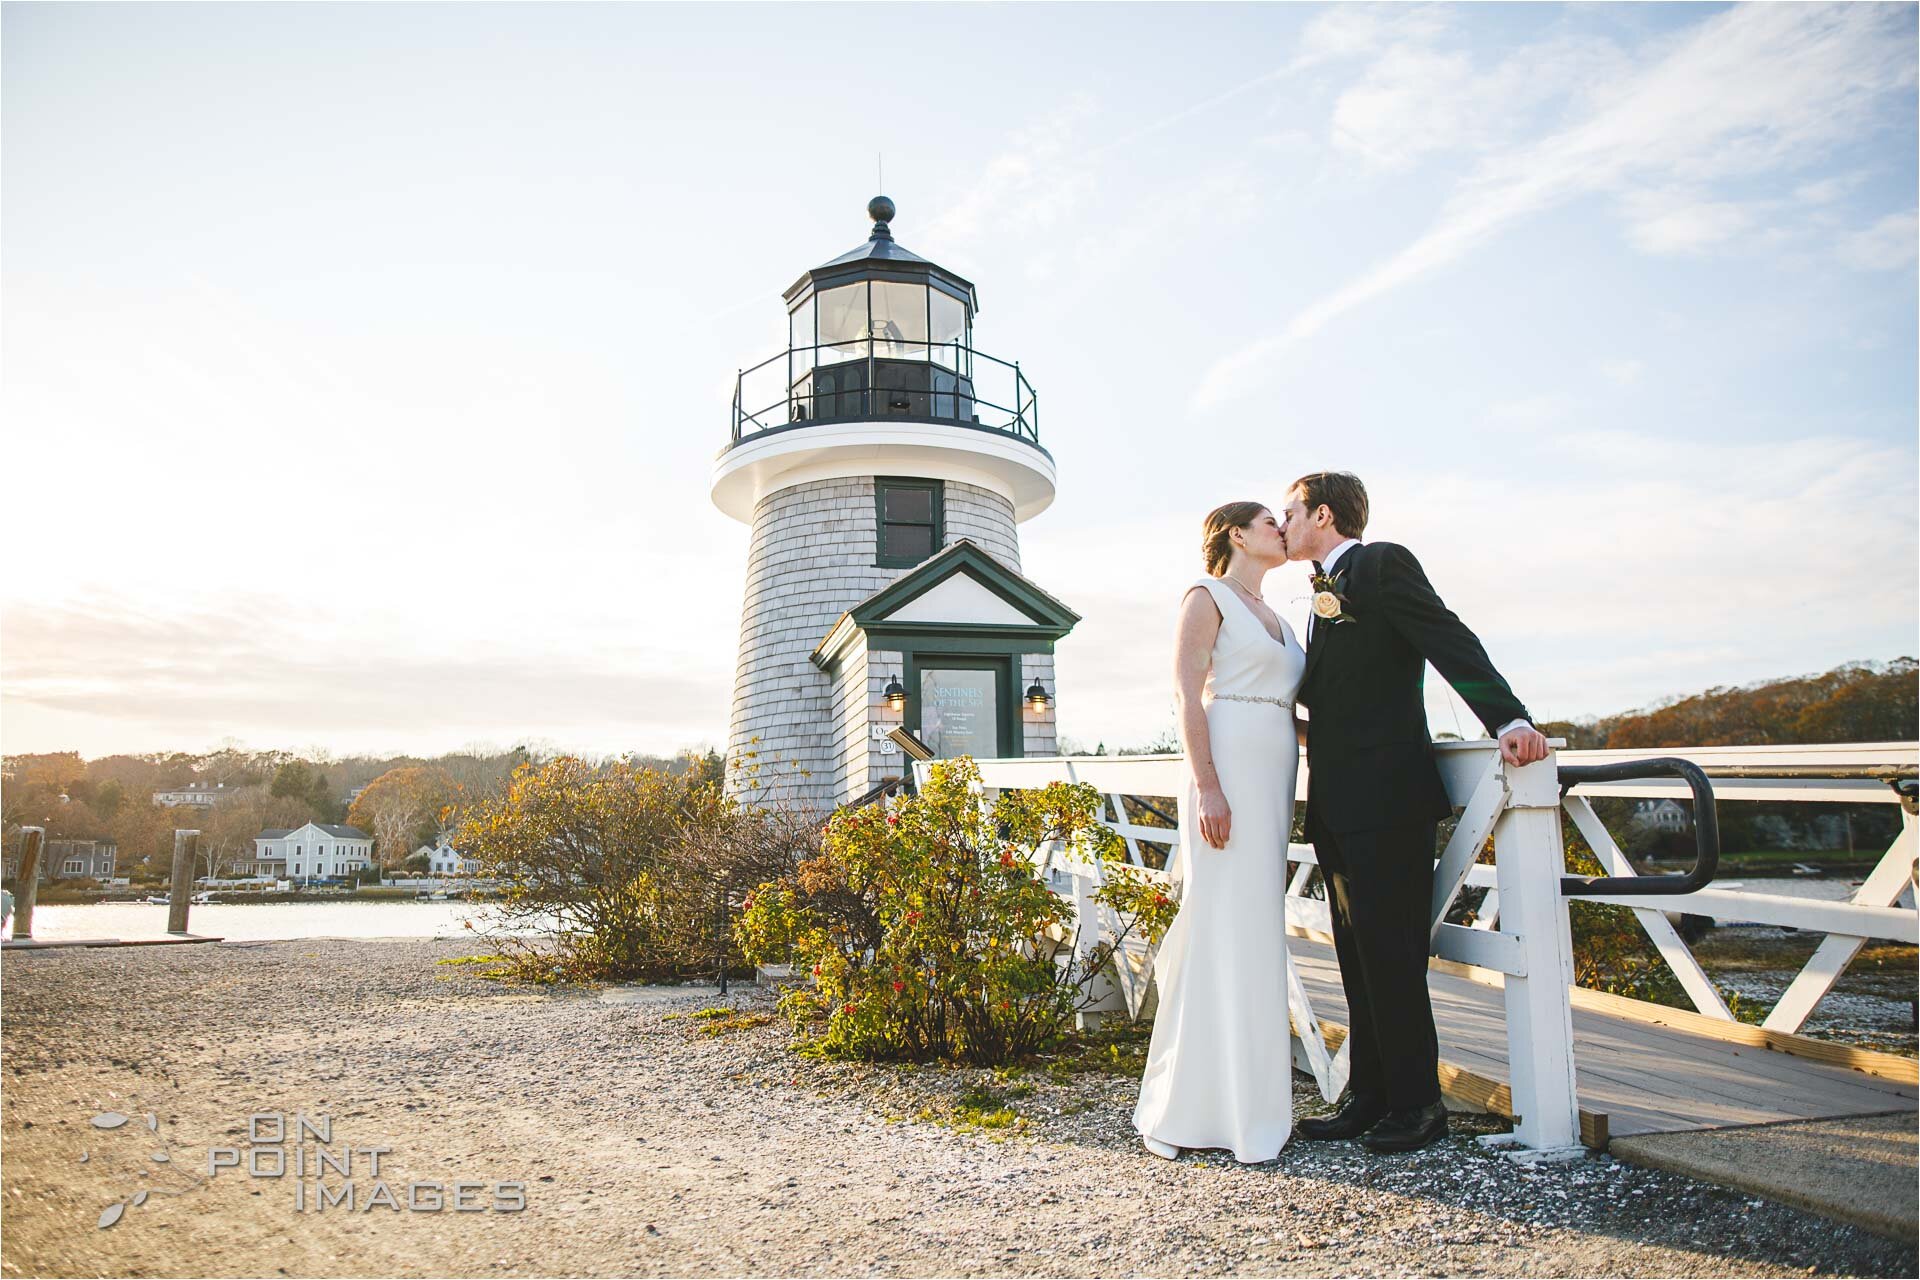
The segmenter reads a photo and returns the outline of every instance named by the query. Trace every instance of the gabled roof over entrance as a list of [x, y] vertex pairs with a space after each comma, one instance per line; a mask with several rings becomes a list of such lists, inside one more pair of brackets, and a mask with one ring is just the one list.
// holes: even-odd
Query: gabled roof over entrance
[[1068, 634], [1081, 616], [1023, 576], [1009, 568], [968, 539], [960, 539], [840, 616], [811, 657], [822, 669], [831, 666], [860, 633], [878, 639], [960, 634], [1028, 638], [1050, 642]]

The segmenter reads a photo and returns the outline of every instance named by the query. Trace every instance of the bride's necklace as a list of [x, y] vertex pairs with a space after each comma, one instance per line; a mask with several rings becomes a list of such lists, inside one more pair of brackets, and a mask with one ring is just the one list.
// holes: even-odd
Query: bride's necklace
[[1243, 595], [1250, 601], [1264, 603], [1263, 597], [1248, 588], [1230, 574], [1224, 574], [1225, 579], [1240, 590]]
[[[1253, 606], [1266, 607], [1263, 597], [1253, 592], [1229, 574], [1221, 575], [1240, 591], [1246, 598], [1249, 604], [1250, 611], [1254, 611], [1255, 619], [1264, 631], [1265, 625], [1258, 612], [1253, 610]], [[1284, 624], [1282, 624], [1282, 632], [1277, 638], [1282, 644], [1286, 643], [1285, 637]]]

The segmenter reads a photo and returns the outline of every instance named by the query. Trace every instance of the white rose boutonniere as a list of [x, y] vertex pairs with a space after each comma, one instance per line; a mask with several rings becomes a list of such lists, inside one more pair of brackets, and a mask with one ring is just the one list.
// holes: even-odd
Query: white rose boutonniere
[[1312, 612], [1320, 619], [1336, 623], [1354, 620], [1351, 615], [1345, 612], [1346, 598], [1339, 589], [1341, 584], [1337, 575], [1322, 573], [1310, 575], [1310, 585], [1314, 593], [1311, 604]]

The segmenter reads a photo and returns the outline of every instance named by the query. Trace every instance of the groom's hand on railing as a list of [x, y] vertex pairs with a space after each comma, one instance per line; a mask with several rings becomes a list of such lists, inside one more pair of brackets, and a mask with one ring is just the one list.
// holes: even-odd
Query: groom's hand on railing
[[1512, 727], [1498, 738], [1501, 757], [1510, 766], [1519, 767], [1546, 759], [1549, 753], [1548, 738], [1530, 724], [1520, 724]]

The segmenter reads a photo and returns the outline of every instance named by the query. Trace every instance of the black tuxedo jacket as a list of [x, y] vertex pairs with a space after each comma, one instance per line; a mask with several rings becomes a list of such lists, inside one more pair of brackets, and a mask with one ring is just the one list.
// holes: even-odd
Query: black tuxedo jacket
[[1489, 659], [1480, 641], [1438, 597], [1411, 551], [1393, 543], [1349, 546], [1332, 568], [1349, 621], [1315, 620], [1297, 701], [1309, 709], [1307, 823], [1337, 834], [1444, 819], [1452, 810], [1436, 765], [1426, 719], [1423, 694], [1425, 667], [1430, 662], [1467, 703], [1492, 736], [1503, 725], [1528, 713]]

